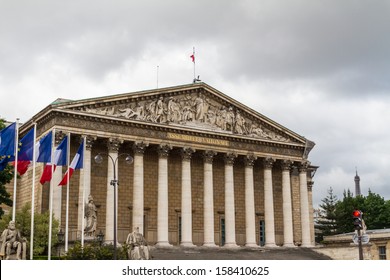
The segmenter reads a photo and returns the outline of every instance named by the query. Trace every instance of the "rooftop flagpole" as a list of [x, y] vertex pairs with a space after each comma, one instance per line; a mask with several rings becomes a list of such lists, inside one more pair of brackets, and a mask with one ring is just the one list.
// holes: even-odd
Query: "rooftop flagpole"
[[195, 61], [195, 47], [193, 47], [193, 53], [190, 57], [192, 58], [193, 66], [194, 66], [193, 73], [193, 81], [195, 84], [196, 80]]

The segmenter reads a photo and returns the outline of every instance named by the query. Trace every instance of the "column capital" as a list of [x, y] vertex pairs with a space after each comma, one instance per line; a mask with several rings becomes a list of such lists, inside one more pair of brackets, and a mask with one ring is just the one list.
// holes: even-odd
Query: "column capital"
[[272, 169], [274, 162], [275, 164], [275, 159], [274, 159], [271, 157], [267, 157], [263, 159], [263, 165], [265, 169]]
[[310, 161], [303, 161], [298, 164], [298, 168], [300, 173], [307, 172], [308, 168], [310, 165]]
[[148, 142], [140, 141], [136, 141], [133, 145], [133, 150], [135, 155], [143, 155], [146, 149], [149, 145], [149, 143]]
[[217, 153], [215, 151], [209, 150], [207, 150], [203, 152], [203, 159], [205, 163], [209, 163], [211, 164], [213, 163], [213, 159], [214, 157]]
[[181, 149], [181, 154], [183, 162], [184, 161], [190, 161], [192, 156], [192, 155], [196, 150], [190, 147], [185, 147]]
[[229, 152], [227, 153], [226, 153], [224, 157], [225, 165], [232, 165], [230, 166], [234, 165], [234, 162], [237, 157], [237, 153], [233, 152]]
[[285, 171], [290, 171], [292, 167], [293, 162], [290, 160], [282, 160], [281, 165], [282, 170]]
[[253, 167], [255, 162], [257, 158], [258, 157], [253, 154], [254, 153], [250, 153], [245, 156], [244, 161], [246, 167]]
[[159, 157], [163, 158], [167, 158], [169, 154], [170, 150], [172, 150], [172, 146], [169, 144], [163, 143], [158, 146], [157, 150]]
[[85, 147], [87, 150], [91, 150], [94, 143], [94, 141], [98, 140], [97, 139], [97, 136], [87, 135], [81, 135], [81, 141], [85, 138], [86, 140]]
[[55, 144], [56, 146], [60, 144], [60, 143], [67, 134], [65, 132], [61, 131], [56, 131], [55, 136]]
[[109, 138], [107, 144], [107, 145], [109, 152], [118, 152], [121, 144], [123, 143], [123, 140], [122, 140], [115, 138]]

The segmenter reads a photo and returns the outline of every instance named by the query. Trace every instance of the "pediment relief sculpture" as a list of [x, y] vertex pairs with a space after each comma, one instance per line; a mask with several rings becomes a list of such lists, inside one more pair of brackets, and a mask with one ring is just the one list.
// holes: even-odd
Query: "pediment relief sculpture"
[[154, 99], [144, 101], [131, 101], [126, 104], [116, 105], [105, 107], [82, 107], [78, 109], [90, 113], [104, 115], [133, 120], [172, 125], [175, 126], [186, 126], [206, 130], [266, 139], [283, 142], [291, 142], [291, 139], [265, 127], [259, 120], [244, 113], [238, 108], [232, 105], [223, 105], [207, 97], [200, 92], [196, 95], [190, 95], [190, 94], [166, 97], [158, 96]]

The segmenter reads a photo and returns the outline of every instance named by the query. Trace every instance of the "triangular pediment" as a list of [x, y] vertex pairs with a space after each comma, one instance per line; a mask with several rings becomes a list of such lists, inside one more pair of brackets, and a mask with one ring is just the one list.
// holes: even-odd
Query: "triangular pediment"
[[196, 83], [196, 84], [117, 95], [69, 102], [57, 105], [56, 109], [73, 110], [96, 116], [106, 116], [138, 122], [163, 125], [174, 128], [183, 129], [188, 128], [206, 132], [210, 132], [232, 136], [288, 143], [306, 144], [306, 139], [282, 126], [204, 83]]

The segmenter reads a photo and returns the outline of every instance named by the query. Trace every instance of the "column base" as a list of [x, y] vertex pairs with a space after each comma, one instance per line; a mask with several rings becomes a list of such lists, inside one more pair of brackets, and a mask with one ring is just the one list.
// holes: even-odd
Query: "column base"
[[239, 246], [235, 243], [225, 243], [223, 247], [224, 248], [230, 248], [228, 249], [232, 248], [235, 249], [233, 248], [237, 248], [241, 247]]
[[255, 243], [248, 243], [244, 245], [246, 246], [245, 247], [255, 248], [259, 247], [259, 245]]
[[198, 246], [195, 245], [191, 242], [181, 242], [180, 245], [182, 247], [189, 248], [193, 248]]
[[303, 244], [299, 247], [310, 248], [316, 247], [314, 245], [310, 244]]
[[173, 245], [166, 241], [160, 241], [162, 242], [157, 242], [155, 246], [155, 247], [162, 248], [169, 248], [173, 247]]
[[285, 245], [284, 243], [282, 247], [290, 247], [288, 248], [298, 247], [296, 246], [292, 243], [286, 243]]
[[206, 247], [214, 247], [212, 248], [217, 247], [219, 247], [213, 242], [207, 242], [209, 243], [205, 243], [201, 246]]
[[269, 244], [265, 244], [264, 247], [269, 248], [273, 248], [280, 247], [275, 244], [276, 243], [271, 243]]

